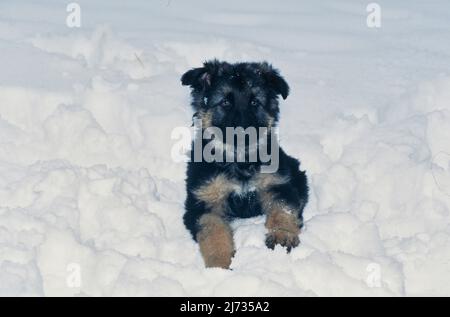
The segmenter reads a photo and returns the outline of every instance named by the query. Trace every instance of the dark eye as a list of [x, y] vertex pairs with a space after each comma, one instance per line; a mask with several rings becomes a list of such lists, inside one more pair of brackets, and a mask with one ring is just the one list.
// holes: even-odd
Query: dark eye
[[227, 99], [224, 99], [221, 104], [223, 107], [227, 107], [231, 106], [231, 102]]
[[250, 103], [250, 105], [255, 107], [256, 106], [258, 105], [258, 101], [256, 99], [252, 99]]

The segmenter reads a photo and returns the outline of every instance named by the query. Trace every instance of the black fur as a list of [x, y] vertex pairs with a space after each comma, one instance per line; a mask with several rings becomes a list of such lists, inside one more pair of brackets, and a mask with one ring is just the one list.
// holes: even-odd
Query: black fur
[[[189, 85], [192, 89], [192, 105], [197, 116], [202, 113], [208, 112], [211, 116], [211, 125], [224, 130], [227, 127], [266, 127], [275, 125], [279, 117], [278, 95], [286, 99], [289, 93], [289, 86], [276, 69], [267, 63], [241, 63], [231, 64], [214, 60], [204, 63], [203, 67], [190, 70], [183, 75], [181, 79], [183, 85]], [[261, 161], [240, 163], [234, 162], [194, 162], [193, 152], [192, 159], [188, 164], [187, 175], [187, 197], [185, 205], [184, 223], [195, 240], [198, 230], [198, 220], [203, 214], [211, 212], [204, 203], [195, 196], [194, 191], [219, 174], [224, 174], [231, 180], [237, 181], [244, 187], [259, 172], [263, 163]], [[308, 199], [308, 191], [307, 180], [305, 172], [299, 170], [300, 162], [289, 156], [280, 148], [279, 153], [279, 168], [276, 174], [289, 177], [289, 182], [284, 184], [271, 186], [270, 190], [275, 198], [286, 204], [297, 213], [301, 221], [304, 207]], [[231, 193], [227, 200], [225, 212], [223, 216], [227, 219], [252, 217], [263, 214], [261, 202], [258, 198], [257, 190], [250, 190], [243, 195]]]

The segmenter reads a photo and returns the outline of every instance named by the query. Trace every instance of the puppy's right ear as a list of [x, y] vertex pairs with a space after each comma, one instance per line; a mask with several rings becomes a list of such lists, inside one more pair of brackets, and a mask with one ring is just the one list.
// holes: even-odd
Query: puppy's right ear
[[188, 71], [184, 74], [181, 78], [182, 85], [187, 85], [194, 89], [202, 89], [211, 84], [211, 75], [206, 67], [203, 67], [199, 68], [195, 68]]
[[191, 86], [192, 89], [201, 90], [209, 86], [211, 86], [211, 79], [212, 75], [211, 70], [206, 67], [198, 67], [200, 68], [195, 68], [188, 71], [182, 76], [181, 77], [181, 84], [183, 84], [183, 86]]
[[203, 67], [197, 68], [192, 69], [186, 72], [181, 78], [182, 85], [188, 85], [192, 88], [197, 90], [201, 90], [209, 87], [214, 77], [229, 69], [229, 64], [224, 62], [220, 62], [216, 59], [204, 62]]

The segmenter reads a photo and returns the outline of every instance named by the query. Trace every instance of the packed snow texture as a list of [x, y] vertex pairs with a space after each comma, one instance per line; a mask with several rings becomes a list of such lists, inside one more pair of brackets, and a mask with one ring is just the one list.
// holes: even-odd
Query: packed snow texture
[[[191, 296], [226, 295], [239, 296], [450, 295], [450, 3], [446, 0], [380, 1], [382, 28], [367, 28], [367, 1], [199, 1], [195, 0], [77, 1], [81, 8], [81, 29], [66, 26], [67, 2], [54, 0], [32, 1], [1, 1], [0, 13], [0, 295], [73, 296]], [[288, 255], [280, 246], [271, 251], [264, 246], [264, 217], [233, 222], [237, 252], [230, 270], [204, 268], [199, 250], [182, 223], [185, 164], [171, 159], [172, 129], [191, 125], [190, 92], [180, 84], [180, 74], [212, 57], [232, 61], [268, 61], [281, 70], [291, 88], [291, 95], [281, 103], [280, 138], [287, 153], [300, 159], [310, 181], [311, 199], [305, 211], [306, 225], [300, 237], [302, 244]]]

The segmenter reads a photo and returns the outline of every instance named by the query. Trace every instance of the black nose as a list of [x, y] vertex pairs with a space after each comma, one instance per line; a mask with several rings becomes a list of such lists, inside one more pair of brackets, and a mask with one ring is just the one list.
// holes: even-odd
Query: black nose
[[247, 112], [245, 111], [236, 111], [234, 117], [234, 122], [235, 126], [240, 127], [246, 128], [252, 126], [251, 121]]
[[235, 120], [236, 126], [240, 126], [245, 128], [249, 126], [250, 126], [249, 119], [248, 107], [247, 105], [248, 101], [246, 97], [242, 96], [239, 96], [239, 97], [234, 100], [236, 100], [235, 107]]
[[247, 119], [246, 121], [246, 118], [245, 113], [244, 113], [241, 111], [237, 111], [235, 118], [236, 118], [235, 123], [236, 121], [236, 126], [240, 126], [245, 127]]

